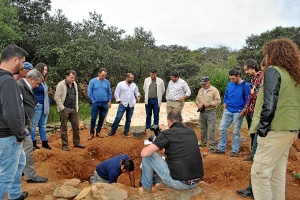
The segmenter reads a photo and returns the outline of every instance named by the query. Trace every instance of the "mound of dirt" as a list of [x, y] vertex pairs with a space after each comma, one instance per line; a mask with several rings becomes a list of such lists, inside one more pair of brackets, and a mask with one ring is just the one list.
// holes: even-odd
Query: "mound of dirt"
[[[139, 166], [141, 162], [140, 153], [143, 147], [143, 141], [147, 138], [137, 139], [132, 137], [128, 138], [123, 136], [121, 128], [120, 128], [114, 136], [102, 138], [94, 138], [88, 141], [89, 133], [89, 129], [80, 130], [81, 142], [86, 145], [86, 149], [73, 148], [72, 141], [72, 131], [68, 131], [69, 137], [69, 145], [70, 151], [68, 152], [61, 150], [61, 143], [59, 129], [56, 133], [49, 135], [48, 140], [52, 150], [47, 150], [42, 148], [34, 151], [35, 169], [40, 176], [49, 177], [46, 189], [42, 189], [44, 184], [27, 184], [23, 176], [22, 190], [35, 191], [30, 193], [29, 200], [33, 200], [44, 199], [44, 196], [51, 195], [56, 187], [65, 179], [78, 178], [83, 182], [88, 181], [94, 170], [97, 164], [108, 158], [124, 153], [128, 154], [134, 160], [136, 185], [138, 185], [140, 177], [140, 170]], [[231, 136], [228, 137], [227, 151], [226, 155], [219, 155], [207, 153], [203, 158], [205, 174], [200, 185], [203, 189], [202, 195], [192, 199], [243, 199], [236, 194], [236, 190], [245, 188], [249, 182], [250, 176], [251, 162], [246, 162], [242, 160], [249, 154], [250, 138], [247, 133], [247, 129], [242, 129], [242, 139], [239, 157], [229, 157], [231, 145]], [[299, 138], [291, 149], [292, 155], [290, 153], [288, 165], [286, 189], [286, 200], [299, 199], [299, 189], [300, 181], [293, 178], [293, 173], [300, 173], [300, 163], [295, 154], [300, 151], [300, 144]], [[128, 175], [123, 174], [119, 177], [118, 182], [128, 186], [130, 186]], [[199, 128], [194, 128], [198, 138], [200, 138], [200, 132]], [[102, 130], [102, 134], [106, 134], [110, 131], [106, 128]], [[207, 152], [207, 148], [201, 148], [202, 154]]]

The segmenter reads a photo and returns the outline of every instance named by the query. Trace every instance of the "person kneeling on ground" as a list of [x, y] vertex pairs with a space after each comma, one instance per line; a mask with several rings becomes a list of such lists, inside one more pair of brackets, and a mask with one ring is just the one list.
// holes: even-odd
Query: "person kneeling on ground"
[[[166, 188], [166, 186], [179, 190], [183, 190], [193, 188], [197, 186], [204, 173], [202, 159], [195, 132], [182, 124], [182, 117], [179, 111], [172, 111], [168, 113], [167, 120], [169, 129], [161, 132], [155, 139], [153, 143], [144, 148], [141, 153], [142, 161], [142, 187], [139, 188], [139, 194], [143, 196], [152, 193], [153, 171], [155, 171], [164, 183], [154, 185], [158, 189]], [[165, 149], [166, 159], [165, 161], [156, 151], [163, 148]]]
[[123, 173], [128, 173], [130, 181], [132, 187], [135, 187], [134, 170], [134, 163], [130, 158], [129, 156], [125, 154], [121, 154], [121, 155], [116, 156], [106, 160], [99, 164], [98, 164], [94, 173], [90, 178], [90, 183], [92, 184], [97, 182], [106, 183], [116, 183], [119, 176]]

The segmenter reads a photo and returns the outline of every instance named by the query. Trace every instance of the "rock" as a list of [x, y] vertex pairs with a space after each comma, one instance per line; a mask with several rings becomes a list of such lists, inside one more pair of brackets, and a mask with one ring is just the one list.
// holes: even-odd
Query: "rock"
[[128, 191], [119, 187], [118, 188], [118, 184], [97, 183], [94, 183], [92, 186], [92, 192], [93, 196], [95, 199], [108, 200], [125, 200], [129, 198], [129, 194]]
[[45, 195], [43, 200], [54, 200], [53, 196], [51, 195], [46, 195], [46, 197]]
[[88, 196], [89, 195], [92, 188], [93, 187], [87, 187], [85, 188], [78, 194], [74, 200], [78, 200], [85, 199], [87, 195]]
[[60, 187], [58, 187], [56, 188], [53, 193], [53, 196], [63, 198], [70, 199], [76, 197], [81, 191], [81, 190], [68, 185], [64, 185]]
[[79, 185], [81, 182], [79, 179], [74, 178], [72, 179], [67, 179], [64, 183], [65, 186], [69, 186], [67, 185], [75, 187]]

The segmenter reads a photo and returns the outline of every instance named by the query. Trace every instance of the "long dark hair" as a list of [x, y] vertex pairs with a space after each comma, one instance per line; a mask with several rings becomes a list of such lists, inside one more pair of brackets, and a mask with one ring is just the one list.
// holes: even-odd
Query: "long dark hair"
[[[44, 63], [40, 63], [42, 62], [38, 63], [35, 67], [35, 69], [37, 69], [42, 75], [43, 73], [45, 65], [46, 66], [48, 66]], [[44, 80], [45, 81], [47, 81], [48, 76], [48, 72], [46, 75], [45, 73]]]

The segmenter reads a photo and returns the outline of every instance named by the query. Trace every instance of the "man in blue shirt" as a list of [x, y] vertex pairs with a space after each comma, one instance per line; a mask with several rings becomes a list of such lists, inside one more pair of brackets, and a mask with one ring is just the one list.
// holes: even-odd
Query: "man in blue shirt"
[[94, 132], [96, 120], [99, 112], [99, 118], [96, 131], [96, 137], [104, 138], [102, 137], [104, 137], [100, 132], [105, 118], [108, 110], [111, 106], [112, 92], [111, 94], [110, 82], [106, 79], [107, 71], [105, 68], [101, 68], [99, 72], [98, 73], [98, 77], [93, 78], [90, 82], [88, 88], [88, 97], [89, 97], [92, 104], [91, 118], [90, 131], [90, 135], [88, 139], [91, 140], [94, 136], [95, 130]]
[[109, 183], [116, 183], [119, 176], [123, 173], [128, 173], [130, 181], [132, 187], [135, 187], [134, 170], [134, 164], [133, 162], [128, 155], [124, 154], [123, 154], [116, 156], [104, 161], [98, 165], [97, 165], [96, 169], [93, 174], [90, 178], [90, 183], [92, 184], [96, 182]]
[[245, 81], [241, 78], [241, 70], [237, 67], [229, 71], [229, 77], [231, 81], [227, 85], [226, 90], [224, 95], [223, 114], [220, 125], [220, 138], [218, 148], [215, 153], [220, 154], [225, 154], [227, 139], [227, 129], [233, 121], [233, 131], [232, 150], [230, 156], [233, 157], [237, 157], [239, 152], [240, 144], [240, 130], [242, 125], [243, 119], [243, 115], [241, 112], [244, 108], [248, 100], [248, 96], [250, 92], [250, 84]]

